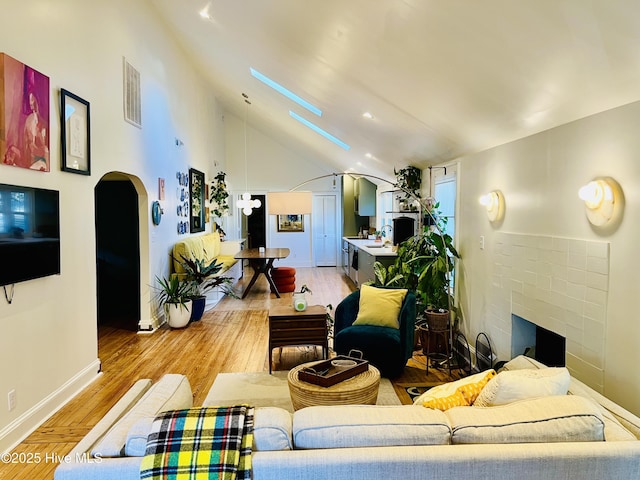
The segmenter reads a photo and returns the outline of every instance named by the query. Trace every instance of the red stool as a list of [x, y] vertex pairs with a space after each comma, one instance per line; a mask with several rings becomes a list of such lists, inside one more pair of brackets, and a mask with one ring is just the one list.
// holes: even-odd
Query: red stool
[[[295, 268], [289, 267], [276, 267], [271, 270], [271, 275], [274, 282], [277, 288], [279, 293], [286, 293], [295, 291], [295, 275], [296, 271]], [[270, 292], [275, 293], [272, 287]]]

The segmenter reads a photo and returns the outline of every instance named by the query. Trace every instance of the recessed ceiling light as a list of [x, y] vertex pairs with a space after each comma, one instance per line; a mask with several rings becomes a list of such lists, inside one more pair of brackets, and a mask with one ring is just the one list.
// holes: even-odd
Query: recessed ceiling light
[[365, 156], [366, 157], [370, 159], [374, 157], [373, 156], [371, 153], [366, 153]]
[[364, 112], [362, 115], [363, 117], [368, 119], [372, 119], [374, 118], [373, 114], [372, 114], [369, 112]]
[[336, 137], [332, 135], [313, 123], [309, 121], [292, 111], [289, 111], [290, 116], [322, 136], [344, 149], [348, 151], [350, 148], [350, 146]]
[[263, 74], [252, 68], [250, 68], [251, 75], [262, 82], [301, 106], [310, 111], [318, 116], [322, 116], [322, 110], [312, 104]]

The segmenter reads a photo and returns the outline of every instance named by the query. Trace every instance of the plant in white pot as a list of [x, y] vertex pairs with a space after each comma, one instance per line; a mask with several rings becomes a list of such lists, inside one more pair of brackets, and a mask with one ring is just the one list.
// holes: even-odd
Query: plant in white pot
[[176, 276], [172, 276], [170, 279], [155, 277], [159, 285], [158, 292], [158, 300], [163, 307], [167, 323], [172, 328], [183, 328], [190, 322], [192, 300], [189, 297], [192, 287], [189, 283], [182, 281]]
[[222, 276], [216, 276], [222, 268], [223, 265], [219, 263], [214, 259], [207, 265], [205, 260], [196, 258], [193, 254], [189, 257], [181, 254], [180, 263], [186, 273], [185, 280], [191, 286], [189, 296], [193, 302], [193, 306], [191, 319], [195, 321], [200, 320], [204, 312], [206, 301], [206, 293], [216, 287], [221, 286], [222, 292], [227, 295], [237, 298], [236, 294], [231, 287], [232, 282], [231, 278]]

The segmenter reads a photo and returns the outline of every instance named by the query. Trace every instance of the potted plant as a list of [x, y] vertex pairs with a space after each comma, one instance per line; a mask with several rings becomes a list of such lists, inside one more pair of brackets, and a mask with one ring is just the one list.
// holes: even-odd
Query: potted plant
[[185, 271], [185, 280], [189, 287], [189, 297], [193, 302], [192, 314], [191, 320], [195, 321], [200, 320], [204, 312], [206, 301], [206, 293], [215, 287], [222, 286], [223, 293], [236, 297], [231, 287], [232, 280], [228, 277], [215, 276], [222, 269], [222, 265], [215, 258], [207, 265], [205, 260], [196, 258], [193, 255], [188, 257], [181, 254], [179, 262]]
[[308, 292], [312, 295], [312, 291], [308, 288], [306, 284], [301, 287], [301, 290], [297, 292], [293, 292], [293, 306], [296, 311], [302, 311], [306, 310], [307, 304], [305, 293]]
[[[452, 237], [444, 232], [444, 223], [440, 220], [437, 228], [426, 227], [422, 233], [406, 240], [398, 246], [396, 261], [386, 269], [382, 264], [375, 263], [376, 285], [410, 289], [416, 293], [419, 312], [423, 312], [424, 316], [420, 315], [418, 322], [444, 316], [447, 323], [455, 309], [450, 281], [454, 266], [454, 258], [461, 258], [452, 243]], [[417, 329], [422, 333], [421, 324], [416, 324]], [[453, 330], [458, 329], [454, 323]], [[435, 321], [444, 321], [440, 318]], [[454, 322], [458, 319], [454, 317]]]
[[192, 301], [189, 297], [192, 288], [190, 284], [182, 281], [176, 276], [172, 276], [170, 279], [155, 277], [159, 285], [158, 292], [158, 299], [164, 310], [166, 321], [171, 328], [183, 328], [189, 323], [191, 312], [190, 313]]
[[220, 170], [214, 178], [214, 182], [212, 182], [210, 196], [210, 200], [213, 214], [217, 217], [223, 217], [229, 210], [228, 199], [229, 195], [225, 181], [226, 173]]
[[421, 196], [420, 192], [421, 186], [421, 176], [422, 172], [418, 167], [412, 166], [408, 166], [397, 171], [394, 169], [394, 174], [396, 175], [398, 187], [404, 192], [406, 200], [410, 200], [413, 197], [420, 200]]

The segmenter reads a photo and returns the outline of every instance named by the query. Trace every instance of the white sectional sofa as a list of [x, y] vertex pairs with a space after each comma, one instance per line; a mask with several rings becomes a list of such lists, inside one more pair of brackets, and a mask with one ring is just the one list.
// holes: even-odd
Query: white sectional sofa
[[[636, 479], [640, 477], [640, 419], [571, 377], [568, 395], [531, 398], [496, 407], [457, 407], [444, 411], [417, 406], [338, 406], [305, 408], [293, 414], [276, 407], [255, 408], [253, 475], [254, 480], [324, 479], [341, 480], [390, 478], [468, 480]], [[187, 393], [188, 380], [180, 375], [165, 378], [150, 388], [146, 380], [138, 382], [79, 444], [69, 456], [70, 462], [61, 464], [55, 472], [55, 480], [139, 479], [139, 465], [144, 451], [145, 435], [156, 412], [168, 408], [187, 408], [191, 406]], [[527, 359], [519, 357], [506, 365], [507, 369], [538, 368], [545, 367]], [[103, 451], [106, 445], [115, 457], [106, 459]]]

